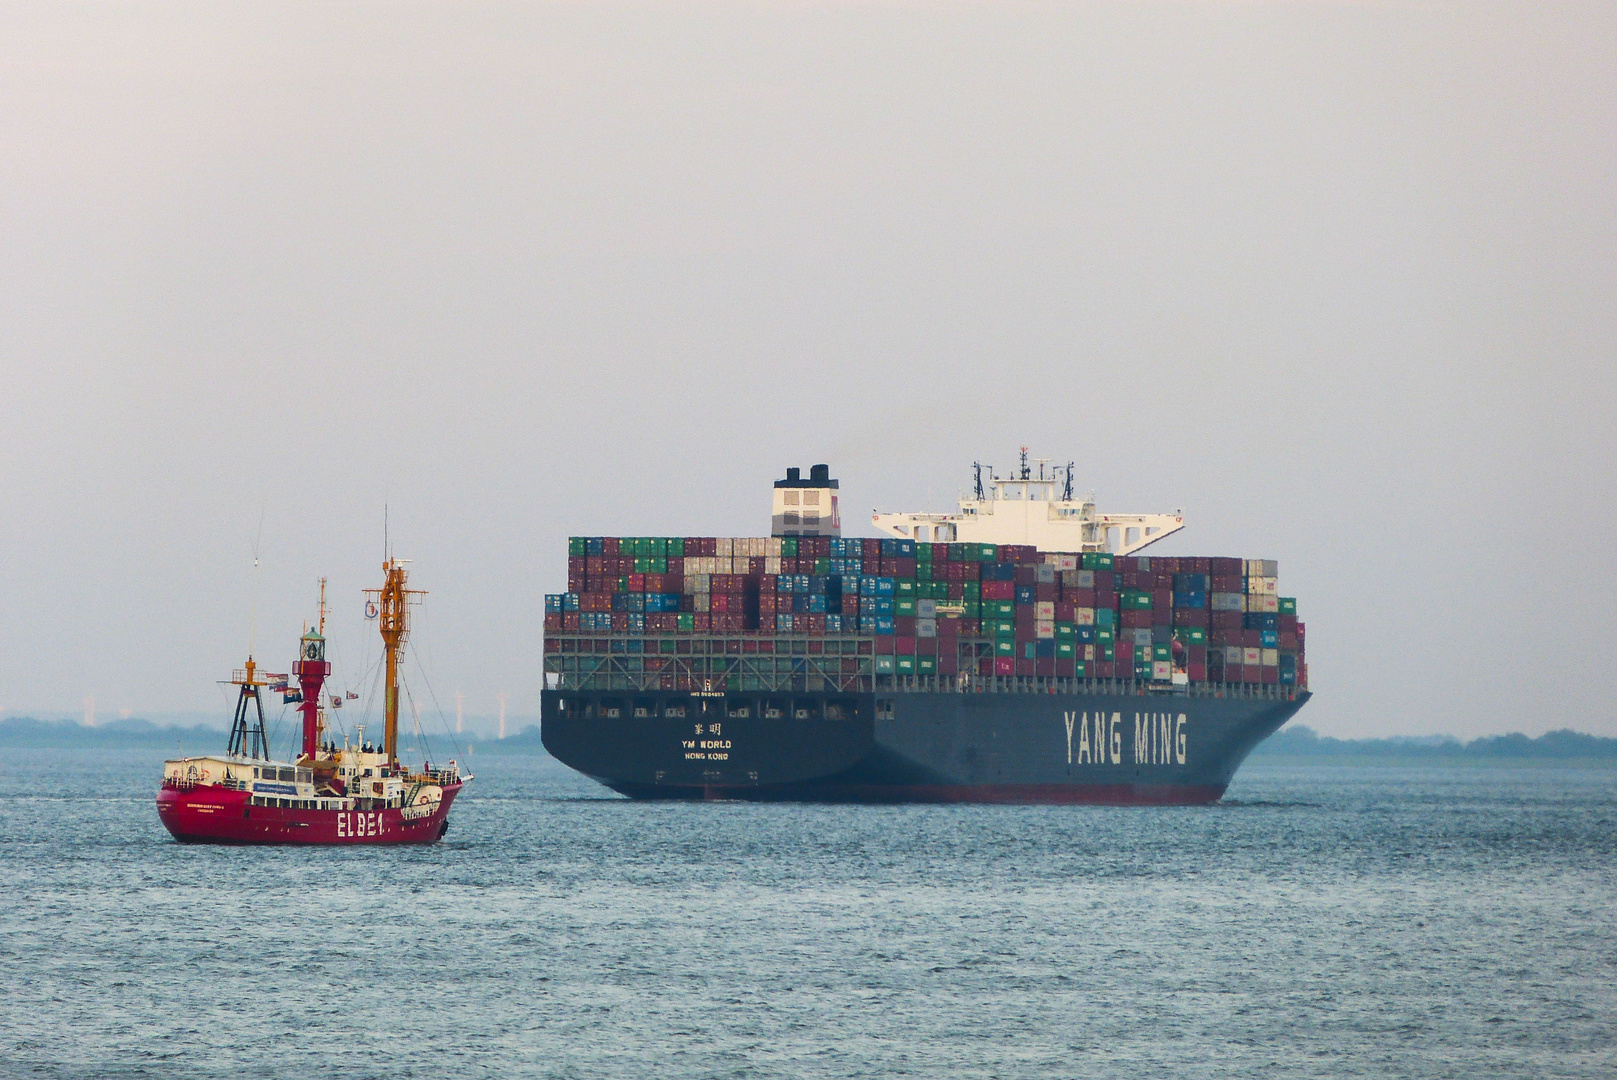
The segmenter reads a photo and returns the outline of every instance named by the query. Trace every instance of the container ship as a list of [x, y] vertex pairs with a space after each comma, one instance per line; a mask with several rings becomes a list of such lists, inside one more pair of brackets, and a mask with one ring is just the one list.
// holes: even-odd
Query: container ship
[[972, 492], [953, 513], [873, 513], [881, 538], [843, 538], [839, 486], [826, 465], [791, 470], [774, 487], [770, 537], [571, 537], [566, 592], [546, 595], [541, 737], [553, 757], [616, 791], [635, 798], [903, 802], [1198, 804], [1219, 800], [1244, 757], [1309, 700], [1304, 630], [1294, 597], [1282, 596], [1274, 560], [1212, 557], [1152, 557], [1138, 552], [1185, 526], [1180, 514], [1099, 515], [1093, 497], [1073, 498], [1073, 464], [1030, 463], [1023, 447], [1019, 466], [1004, 477], [977, 465]]
[[[364, 740], [364, 727], [358, 728], [358, 746], [328, 739], [323, 692], [332, 667], [326, 658], [324, 580], [316, 625], [303, 634], [293, 672], [299, 688], [291, 690], [288, 676], [261, 671], [251, 655], [230, 681], [240, 688], [226, 754], [167, 760], [157, 799], [159, 818], [175, 839], [187, 843], [339, 845], [436, 843], [447, 831], [450, 807], [470, 775], [462, 777], [457, 765], [408, 767], [398, 757], [399, 659], [407, 636], [411, 596], [403, 560], [388, 559], [383, 565], [384, 583], [366, 609], [380, 623], [385, 659], [384, 737], [378, 746]], [[302, 721], [301, 754], [293, 761], [272, 759], [264, 721], [263, 694], [283, 693], [286, 703], [299, 703]], [[332, 697], [332, 707], [341, 706], [343, 697]]]

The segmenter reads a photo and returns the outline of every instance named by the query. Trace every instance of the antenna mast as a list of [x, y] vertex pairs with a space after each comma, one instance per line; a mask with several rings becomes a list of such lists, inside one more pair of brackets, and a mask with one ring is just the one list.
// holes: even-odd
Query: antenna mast
[[407, 573], [401, 561], [390, 558], [383, 563], [384, 585], [379, 589], [364, 590], [377, 596], [380, 629], [386, 655], [385, 722], [384, 751], [390, 764], [396, 762], [399, 697], [399, 662], [408, 632], [408, 607], [412, 596], [424, 595], [423, 591], [406, 589]]

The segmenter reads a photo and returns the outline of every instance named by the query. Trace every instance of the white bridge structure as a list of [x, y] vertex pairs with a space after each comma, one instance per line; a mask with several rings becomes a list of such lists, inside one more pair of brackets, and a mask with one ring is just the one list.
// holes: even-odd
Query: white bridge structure
[[975, 465], [974, 498], [960, 500], [957, 514], [872, 512], [872, 525], [890, 535], [919, 542], [965, 542], [1030, 545], [1041, 551], [1131, 554], [1185, 527], [1181, 514], [1097, 514], [1092, 493], [1079, 501], [1072, 497], [1073, 463], [1047, 469], [1048, 459], [1038, 459], [1037, 477], [1028, 463], [1028, 447], [1021, 447], [1021, 465], [1013, 476], [1000, 478], [991, 471], [985, 486], [983, 465]]

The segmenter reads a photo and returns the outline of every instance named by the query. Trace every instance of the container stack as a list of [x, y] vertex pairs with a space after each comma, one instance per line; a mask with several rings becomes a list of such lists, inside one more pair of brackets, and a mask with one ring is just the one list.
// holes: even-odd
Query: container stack
[[1294, 598], [1280, 596], [1274, 560], [1042, 553], [1025, 546], [823, 537], [727, 538], [578, 538], [569, 541], [568, 592], [546, 596], [546, 669], [574, 682], [602, 665], [578, 657], [620, 656], [612, 678], [641, 677], [641, 686], [670, 690], [747, 689], [760, 670], [810, 675], [837, 689], [877, 689], [893, 677], [1019, 677], [1125, 681], [1154, 684], [1253, 684], [1295, 688], [1306, 686], [1305, 639]]

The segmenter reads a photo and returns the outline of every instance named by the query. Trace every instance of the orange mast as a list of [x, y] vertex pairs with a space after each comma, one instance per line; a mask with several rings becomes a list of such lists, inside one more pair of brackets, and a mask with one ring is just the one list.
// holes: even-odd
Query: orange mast
[[397, 736], [399, 701], [398, 667], [401, 651], [408, 634], [408, 605], [410, 596], [423, 595], [425, 591], [406, 589], [407, 574], [401, 560], [390, 558], [383, 563], [384, 583], [383, 588], [366, 590], [367, 594], [377, 594], [379, 624], [386, 654], [385, 723], [384, 751], [390, 764], [397, 761]]

